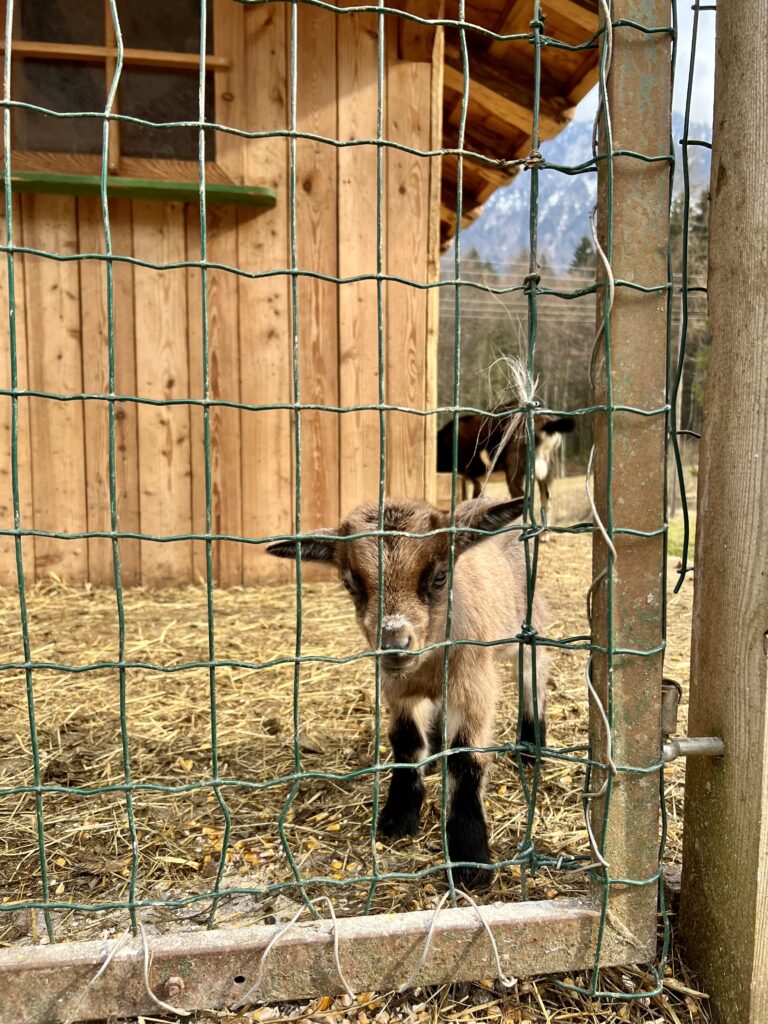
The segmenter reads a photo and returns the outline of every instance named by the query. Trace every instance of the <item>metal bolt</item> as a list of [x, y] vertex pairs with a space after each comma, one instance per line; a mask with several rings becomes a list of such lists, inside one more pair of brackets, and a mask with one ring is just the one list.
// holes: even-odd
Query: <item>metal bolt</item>
[[725, 743], [720, 737], [684, 737], [663, 743], [662, 759], [666, 763], [679, 757], [703, 756], [710, 757], [722, 757], [725, 753]]
[[183, 979], [179, 976], [171, 976], [165, 981], [164, 988], [164, 993], [167, 998], [172, 999], [176, 997], [184, 990], [185, 984]]

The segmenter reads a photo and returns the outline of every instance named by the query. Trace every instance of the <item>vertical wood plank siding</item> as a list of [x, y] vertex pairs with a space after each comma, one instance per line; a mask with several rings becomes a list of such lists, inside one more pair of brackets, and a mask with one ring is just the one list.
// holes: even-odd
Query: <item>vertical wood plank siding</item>
[[[22, 253], [15, 260], [19, 385], [55, 394], [108, 393], [106, 267], [100, 260], [66, 262]], [[19, 401], [19, 470], [23, 527], [68, 533], [109, 530], [108, 402], [21, 397]], [[157, 270], [114, 263], [116, 394], [152, 399], [200, 399], [203, 394], [201, 275], [197, 268]], [[164, 536], [205, 532], [205, 475], [202, 408], [116, 403], [116, 477], [120, 530]], [[210, 398], [259, 405], [293, 401], [291, 276], [279, 273], [255, 279], [213, 269], [207, 271]], [[214, 408], [210, 411], [213, 532], [254, 539], [293, 530], [295, 489], [292, 410]], [[328, 143], [296, 140], [296, 221], [298, 269], [343, 278], [376, 273], [376, 146], [340, 148]], [[374, 14], [337, 15], [311, 6], [299, 7], [297, 124], [301, 130], [345, 141], [376, 137], [378, 20]], [[302, 401], [330, 405], [375, 404], [378, 400], [376, 283], [299, 280], [299, 340]], [[214, 8], [216, 48], [232, 65], [216, 74], [215, 120], [250, 130], [285, 130], [289, 122], [289, 5], [225, 5]], [[259, 183], [277, 189], [277, 207], [267, 211], [209, 206], [207, 221], [208, 259], [256, 274], [290, 267], [287, 138], [247, 139], [221, 133], [217, 139], [217, 165], [236, 183]], [[378, 497], [378, 413], [302, 412], [302, 528], [332, 525], [355, 504]], [[388, 149], [383, 156], [383, 270], [423, 283], [436, 277], [438, 264], [439, 162]], [[435, 295], [404, 284], [384, 285], [386, 400], [420, 409], [434, 403]], [[421, 149], [435, 147], [441, 136], [442, 82], [434, 62], [441, 40], [401, 60], [396, 20], [386, 18], [384, 136]], [[199, 211], [194, 204], [110, 201], [113, 252], [162, 264], [200, 259]], [[104, 253], [100, 200], [28, 195], [14, 200], [15, 242], [56, 254]], [[388, 413], [387, 493], [416, 497], [431, 495], [434, 476], [433, 418]], [[55, 575], [66, 581], [113, 585], [110, 539], [33, 538], [23, 543], [27, 580]], [[119, 544], [124, 584], [154, 586], [197, 581], [206, 575], [203, 541], [152, 542], [126, 538]], [[267, 557], [261, 545], [222, 540], [214, 545], [214, 580], [221, 587], [292, 578], [292, 563]], [[0, 528], [13, 528], [10, 451], [11, 398], [0, 399]], [[1, 260], [0, 282], [0, 387], [11, 385], [6, 259]], [[0, 584], [16, 585], [13, 538], [0, 538]]]

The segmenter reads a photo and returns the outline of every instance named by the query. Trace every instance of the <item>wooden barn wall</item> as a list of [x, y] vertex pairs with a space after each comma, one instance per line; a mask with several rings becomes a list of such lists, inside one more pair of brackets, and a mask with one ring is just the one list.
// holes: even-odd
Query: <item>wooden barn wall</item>
[[[21, 253], [14, 258], [18, 386], [55, 394], [106, 393], [108, 386], [106, 272], [102, 261], [62, 261]], [[18, 401], [19, 498], [22, 527], [74, 534], [110, 530], [107, 402], [22, 397]], [[202, 281], [200, 269], [153, 270], [116, 262], [114, 275], [116, 393], [158, 399], [203, 398]], [[206, 491], [202, 407], [116, 404], [117, 503], [121, 531], [166, 536], [205, 532]], [[293, 290], [290, 274], [250, 277], [212, 269], [207, 272], [210, 398], [260, 405], [293, 402]], [[295, 266], [332, 278], [374, 273], [377, 269], [377, 147], [346, 148], [300, 139], [295, 142]], [[212, 531], [250, 539], [291, 531], [295, 523], [294, 415], [290, 409], [242, 410], [218, 406], [210, 410]], [[345, 141], [375, 137], [377, 124], [377, 16], [367, 13], [338, 16], [313, 6], [298, 7], [296, 127]], [[298, 279], [297, 290], [300, 401], [335, 406], [377, 403], [379, 330], [376, 281], [339, 284], [316, 277]], [[283, 4], [243, 5], [214, 5], [216, 52], [231, 57], [232, 69], [217, 73], [217, 120], [251, 130], [290, 128], [290, 7]], [[286, 137], [248, 140], [220, 134], [216, 162], [233, 180], [271, 186], [279, 196], [274, 210], [208, 207], [207, 259], [257, 274], [291, 266], [290, 144]], [[372, 411], [338, 413], [308, 410], [301, 413], [301, 528], [334, 525], [345, 511], [379, 493], [379, 413]], [[382, 187], [382, 271], [424, 284], [437, 278], [440, 162], [385, 148]], [[435, 404], [436, 291], [386, 281], [381, 287], [386, 401], [421, 409]], [[386, 19], [384, 137], [424, 149], [440, 147], [443, 73], [439, 37], [405, 59], [397, 25]], [[122, 200], [110, 203], [113, 252], [161, 264], [201, 258], [199, 211], [195, 205]], [[99, 200], [26, 195], [13, 200], [15, 244], [65, 255], [105, 251]], [[108, 538], [64, 539], [36, 536], [22, 541], [25, 576], [29, 582], [53, 575], [69, 583], [113, 584], [112, 545]], [[394, 411], [386, 415], [388, 493], [416, 497], [433, 496], [435, 420]], [[164, 543], [126, 538], [119, 543], [124, 584], [154, 586], [200, 581], [207, 572], [204, 541]], [[292, 577], [292, 564], [265, 556], [263, 546], [226, 540], [213, 543], [214, 579], [222, 587]], [[13, 528], [10, 397], [0, 398], [0, 530]], [[14, 538], [0, 536], [0, 583], [17, 584]], [[5, 312], [0, 329], [0, 388], [10, 386], [9, 321]], [[0, 263], [0, 309], [8, 310], [8, 277], [5, 257]], [[307, 565], [304, 577], [318, 578], [328, 571]]]

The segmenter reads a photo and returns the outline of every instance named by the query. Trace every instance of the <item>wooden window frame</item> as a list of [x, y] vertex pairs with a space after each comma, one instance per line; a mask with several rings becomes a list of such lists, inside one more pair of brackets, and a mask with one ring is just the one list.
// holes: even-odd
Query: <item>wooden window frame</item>
[[[108, 0], [104, 0], [106, 45], [73, 44], [14, 39], [11, 44], [13, 61], [28, 59], [76, 62], [86, 64], [103, 64], [107, 91], [112, 84], [118, 52]], [[109, 153], [108, 174], [145, 180], [192, 182], [198, 179], [200, 162], [193, 160], [123, 156], [120, 151], [120, 121], [111, 121], [109, 127]], [[12, 146], [11, 153], [14, 172], [92, 176], [101, 173], [102, 156], [98, 154], [40, 151], [34, 151]], [[199, 71], [200, 54], [178, 51], [125, 48], [123, 52], [123, 66], [161, 69]], [[216, 161], [205, 161], [206, 180], [212, 184], [238, 186]], [[214, 74], [232, 71], [232, 62], [229, 58], [208, 53], [205, 58], [205, 70]], [[119, 90], [112, 108], [114, 113], [119, 112]], [[0, 39], [0, 55], [5, 53], [5, 39]]]

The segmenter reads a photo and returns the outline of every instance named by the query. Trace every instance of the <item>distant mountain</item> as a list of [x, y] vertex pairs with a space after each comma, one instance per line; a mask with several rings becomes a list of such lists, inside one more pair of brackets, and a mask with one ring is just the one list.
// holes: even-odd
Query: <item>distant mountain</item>
[[[597, 173], [567, 174], [548, 168], [539, 175], [538, 252], [550, 265], [567, 266], [581, 238], [590, 234], [588, 215], [595, 201]], [[523, 171], [507, 186], [496, 191], [488, 201], [479, 219], [462, 232], [461, 241], [463, 255], [475, 248], [480, 258], [500, 267], [529, 250], [530, 173]], [[584, 121], [573, 121], [557, 138], [542, 145], [542, 152], [549, 163], [571, 167], [591, 160], [592, 124]], [[688, 146], [692, 193], [697, 194], [708, 187], [711, 153], [707, 147]], [[683, 133], [683, 116], [673, 113], [673, 133], [676, 159], [675, 192], [681, 191], [683, 183], [680, 140]], [[706, 140], [712, 136], [709, 125], [698, 124], [690, 126], [689, 139]]]

